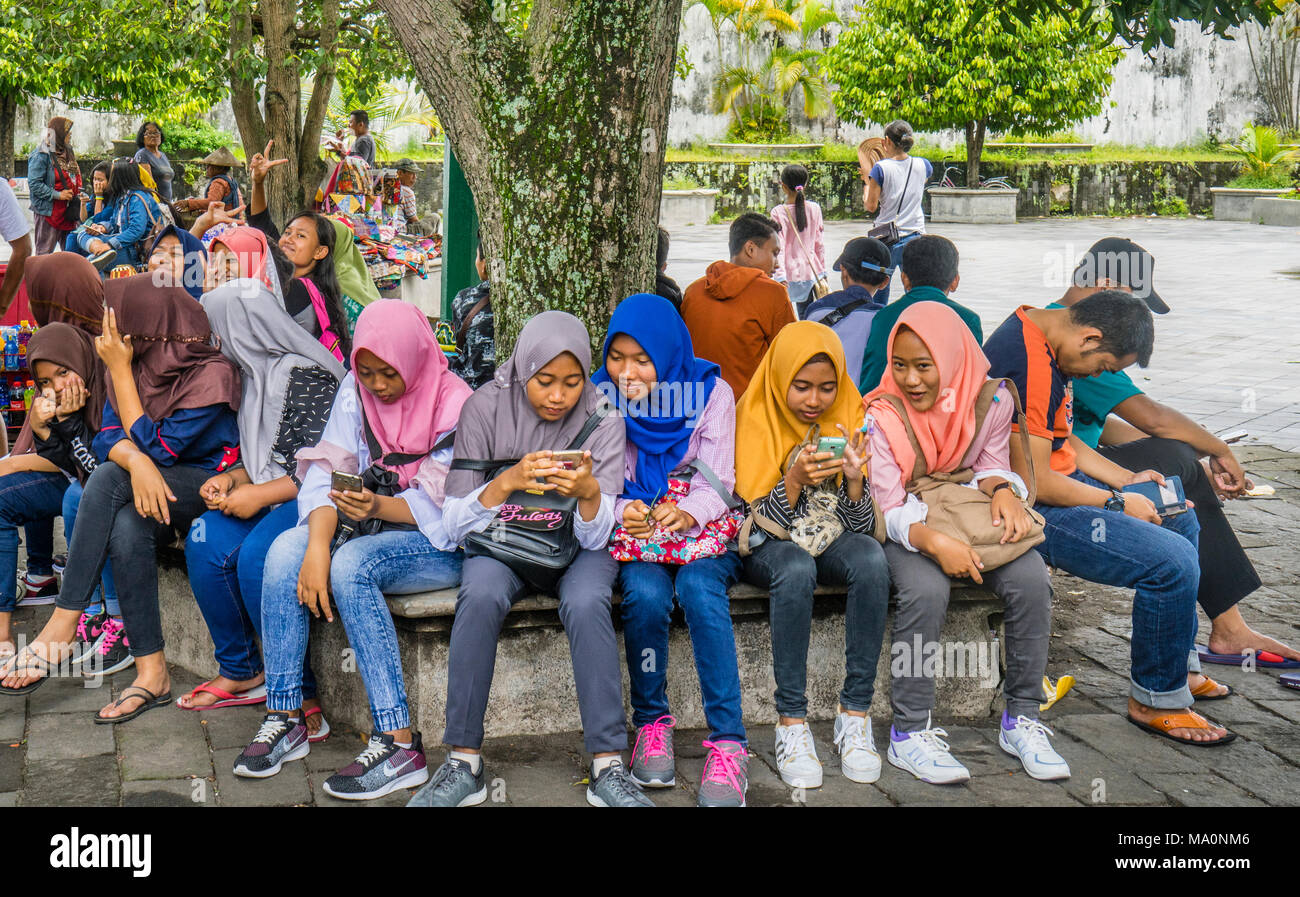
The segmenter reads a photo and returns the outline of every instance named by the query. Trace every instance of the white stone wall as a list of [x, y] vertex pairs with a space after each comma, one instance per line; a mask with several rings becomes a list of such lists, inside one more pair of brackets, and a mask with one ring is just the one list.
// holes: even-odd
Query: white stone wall
[[[1209, 136], [1235, 139], [1244, 123], [1263, 114], [1264, 108], [1252, 71], [1245, 41], [1224, 39], [1201, 33], [1193, 23], [1178, 24], [1175, 48], [1163, 48], [1148, 58], [1139, 47], [1128, 49], [1117, 66], [1108, 105], [1101, 114], [1072, 128], [1086, 141], [1142, 145], [1171, 146], [1198, 142]], [[671, 145], [680, 146], [701, 138], [708, 140], [724, 140], [728, 118], [709, 112], [709, 93], [714, 74], [719, 70], [717, 45], [708, 15], [701, 7], [684, 11], [681, 38], [694, 68], [686, 81], [676, 80], [668, 136]], [[865, 130], [833, 120], [796, 128], [828, 140], [855, 142], [880, 131], [879, 127]], [[724, 31], [723, 55], [729, 65], [737, 58], [733, 32]], [[836, 8], [842, 17], [852, 17], [853, 0], [837, 0]], [[947, 144], [957, 140], [957, 134], [929, 135]]]
[[[93, 156], [111, 147], [112, 141], [119, 139], [134, 139], [140, 125], [147, 117], [139, 114], [123, 115], [70, 108], [57, 100], [41, 99], [18, 109], [16, 126], [15, 153], [25, 156], [38, 141], [49, 118], [63, 116], [73, 120], [73, 146], [80, 155]], [[229, 102], [224, 100], [203, 117], [215, 126], [238, 137], [238, 131]]]

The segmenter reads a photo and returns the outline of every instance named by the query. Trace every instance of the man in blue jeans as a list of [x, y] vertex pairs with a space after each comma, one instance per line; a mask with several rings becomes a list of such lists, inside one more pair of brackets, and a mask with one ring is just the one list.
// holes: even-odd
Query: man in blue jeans
[[[1228, 692], [1200, 673], [1193, 647], [1197, 627], [1196, 604], [1200, 576], [1197, 549], [1199, 526], [1192, 512], [1161, 519], [1150, 499], [1119, 489], [1146, 480], [1164, 484], [1162, 475], [1152, 469], [1134, 473], [1099, 455], [1073, 434], [1072, 380], [1149, 362], [1155, 338], [1151, 312], [1142, 300], [1122, 291], [1108, 290], [1094, 294], [1066, 309], [1037, 309], [1023, 305], [995, 331], [983, 348], [991, 364], [990, 376], [1012, 379], [1022, 397], [1037, 488], [1037, 510], [1044, 515], [1046, 540], [1037, 547], [1048, 564], [1090, 581], [1134, 589], [1128, 719], [1142, 729], [1189, 745], [1212, 746], [1230, 743], [1236, 736], [1190, 710], [1195, 696], [1226, 697]], [[1019, 440], [1011, 440], [1012, 466], [1025, 473], [1030, 469]]]

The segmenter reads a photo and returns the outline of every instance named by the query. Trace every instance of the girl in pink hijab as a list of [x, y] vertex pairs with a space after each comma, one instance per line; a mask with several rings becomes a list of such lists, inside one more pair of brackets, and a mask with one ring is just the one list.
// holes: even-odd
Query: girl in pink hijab
[[268, 713], [256, 735], [234, 763], [234, 774], [259, 779], [276, 774], [284, 762], [305, 757], [310, 749], [303, 713], [302, 668], [307, 646], [309, 614], [330, 623], [341, 616], [369, 697], [374, 729], [367, 746], [354, 761], [324, 782], [325, 792], [342, 799], [365, 800], [424, 783], [429, 775], [419, 734], [412, 732], [397, 638], [384, 595], [450, 588], [460, 582], [462, 553], [442, 522], [446, 478], [453, 451], [451, 438], [470, 388], [450, 371], [427, 319], [413, 306], [397, 300], [381, 300], [366, 306], [358, 321], [351, 358], [352, 370], [342, 381], [319, 444], [298, 452], [298, 525], [275, 540], [267, 555], [262, 603]]
[[[1029, 531], [1030, 519], [1023, 500], [1027, 494], [1022, 476], [1011, 470], [1009, 443], [1015, 413], [1013, 397], [1005, 384], [998, 388], [982, 426], [976, 430], [975, 403], [991, 368], [978, 343], [956, 313], [938, 302], [919, 302], [903, 312], [890, 335], [884, 375], [879, 386], [864, 399], [871, 433], [871, 492], [885, 518], [888, 536], [884, 549], [899, 601], [893, 645], [938, 645], [954, 576], [986, 585], [1006, 602], [1006, 705], [998, 740], [1003, 751], [1019, 759], [1030, 776], [1044, 780], [1069, 778], [1069, 764], [1051, 747], [1048, 729], [1038, 720], [1050, 633], [1051, 591], [1045, 563], [1033, 549], [994, 569], [985, 569], [975, 548], [926, 525], [928, 506], [905, 489], [916, 473], [974, 472], [969, 486], [991, 497], [992, 522], [1003, 527], [1005, 541], [1017, 541]], [[943, 729], [931, 727], [935, 691], [933, 675], [919, 657], [901, 676], [896, 668], [891, 691], [893, 714], [888, 760], [927, 783], [946, 784], [968, 781], [970, 772], [948, 751]]]

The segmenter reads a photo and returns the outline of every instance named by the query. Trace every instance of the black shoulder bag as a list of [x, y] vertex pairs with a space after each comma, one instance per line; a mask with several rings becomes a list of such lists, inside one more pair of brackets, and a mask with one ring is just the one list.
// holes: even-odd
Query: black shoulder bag
[[905, 199], [907, 187], [910, 183], [910, 178], [915, 166], [913, 157], [909, 157], [909, 167], [895, 213], [895, 219], [872, 228], [868, 232], [867, 236], [877, 239], [891, 247], [902, 239], [896, 224], [897, 217], [901, 212], [901, 207]]
[[[533, 589], [543, 592], [552, 592], [563, 574], [581, 550], [573, 528], [578, 499], [558, 495], [551, 491], [539, 492], [524, 490], [511, 493], [485, 531], [471, 532], [465, 539], [466, 557], [488, 556], [505, 564]], [[518, 463], [520, 459], [460, 459], [452, 461], [451, 469], [485, 471], [489, 481], [501, 471]], [[579, 450], [610, 411], [610, 405], [602, 404], [594, 411], [566, 450]]]

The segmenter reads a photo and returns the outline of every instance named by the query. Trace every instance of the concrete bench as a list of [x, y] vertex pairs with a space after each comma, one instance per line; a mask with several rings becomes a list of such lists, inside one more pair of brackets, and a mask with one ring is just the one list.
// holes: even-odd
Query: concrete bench
[[[491, 736], [541, 734], [580, 730], [581, 726], [566, 637], [556, 613], [557, 599], [534, 594], [517, 602], [506, 620], [499, 644], [486, 728]], [[955, 585], [942, 639], [945, 648], [959, 652], [958, 671], [938, 678], [935, 718], [983, 718], [1000, 705], [1002, 673], [1000, 638], [1003, 603], [987, 590]], [[433, 743], [440, 738], [444, 723], [447, 654], [457, 589], [389, 597], [398, 636], [414, 725]], [[775, 723], [772, 665], [766, 592], [741, 583], [730, 591], [741, 681], [744, 718], [750, 727]], [[329, 719], [366, 733], [372, 725], [365, 690], [338, 617], [333, 624], [313, 621], [311, 639], [312, 662]], [[211, 640], [193, 597], [184, 568], [172, 561], [161, 564], [159, 587], [168, 660], [205, 677], [215, 674]], [[843, 589], [817, 589], [809, 653], [808, 694], [810, 719], [832, 718], [844, 674]], [[705, 727], [688, 630], [679, 619], [671, 626], [668, 693], [673, 712], [682, 727]], [[889, 719], [890, 641], [894, 612], [892, 601], [871, 714], [879, 721]], [[621, 659], [624, 648], [618, 610], [614, 614]], [[974, 656], [983, 656], [985, 676], [981, 676]], [[624, 696], [628, 694], [626, 665], [622, 666]]]

